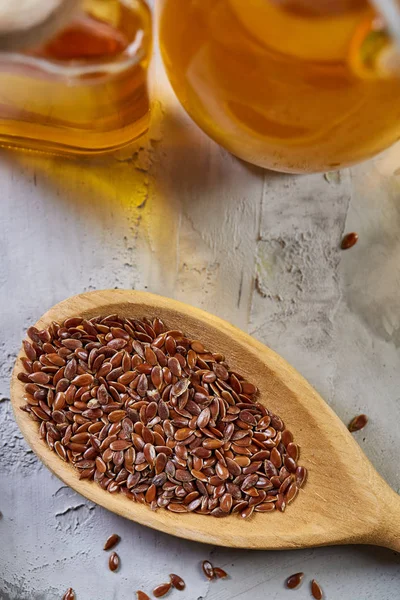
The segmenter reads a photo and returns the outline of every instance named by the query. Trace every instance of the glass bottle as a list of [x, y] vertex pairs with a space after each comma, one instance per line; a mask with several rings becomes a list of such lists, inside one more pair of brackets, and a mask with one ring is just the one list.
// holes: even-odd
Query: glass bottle
[[207, 134], [238, 157], [255, 164], [275, 170], [289, 172], [315, 172], [336, 169], [361, 161], [381, 151], [400, 137], [400, 80], [397, 57], [396, 73], [392, 72], [393, 45], [382, 20], [366, 0], [159, 0], [159, 31], [161, 50], [171, 83], [184, 108]]
[[61, 153], [86, 154], [107, 152], [129, 143], [147, 130], [149, 119], [149, 101], [147, 87], [147, 72], [151, 51], [151, 13], [144, 0], [84, 0], [80, 10], [66, 26], [49, 39], [28, 49], [0, 52], [0, 144]]

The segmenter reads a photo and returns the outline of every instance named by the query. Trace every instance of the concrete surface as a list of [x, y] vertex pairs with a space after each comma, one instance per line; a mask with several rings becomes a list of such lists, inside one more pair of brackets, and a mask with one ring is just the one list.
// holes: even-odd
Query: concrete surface
[[[80, 161], [1, 150], [0, 156], [1, 205], [0, 218], [0, 276], [1, 294], [0, 331], [0, 600], [59, 600], [70, 585], [76, 590], [77, 600], [133, 600], [137, 588], [148, 592], [174, 571], [186, 578], [187, 591], [170, 594], [183, 600], [310, 599], [309, 580], [314, 577], [322, 584], [327, 600], [395, 600], [400, 597], [400, 557], [392, 551], [370, 547], [344, 547], [287, 552], [230, 551], [182, 541], [128, 522], [90, 503], [61, 484], [31, 453], [14, 423], [10, 405], [8, 383], [13, 360], [27, 327], [55, 302], [85, 290], [117, 287], [147, 290], [180, 299], [226, 318], [278, 351], [310, 381], [346, 423], [357, 413], [366, 412], [371, 420], [366, 429], [354, 435], [370, 459], [395, 490], [399, 490], [400, 417], [399, 354], [400, 332], [400, 146], [373, 161], [334, 177], [320, 175], [296, 177], [265, 172], [239, 162], [205, 137], [180, 109], [160, 70], [157, 79], [153, 123], [149, 136], [134, 147], [110, 159]], [[117, 574], [109, 572], [103, 542], [113, 532], [121, 534], [121, 569]], [[206, 558], [227, 569], [230, 580], [207, 583], [199, 570], [199, 562]], [[283, 588], [286, 576], [304, 570], [307, 581], [296, 593]], [[358, 231], [359, 243], [346, 253], [338, 249], [343, 232]]]

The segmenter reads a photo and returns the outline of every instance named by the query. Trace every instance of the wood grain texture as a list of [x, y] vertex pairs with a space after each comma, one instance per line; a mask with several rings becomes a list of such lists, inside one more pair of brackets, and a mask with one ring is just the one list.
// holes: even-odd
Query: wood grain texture
[[20, 359], [24, 354], [22, 350], [17, 358], [11, 385], [11, 399], [18, 424], [31, 448], [57, 476], [85, 497], [124, 517], [177, 536], [210, 544], [242, 548], [267, 549], [282, 549], [352, 543], [384, 545], [400, 552], [400, 500], [378, 475], [342, 423], [328, 406], [299, 373], [277, 354], [230, 324], [208, 313], [173, 300], [147, 293], [118, 290], [106, 290], [79, 295], [61, 302], [48, 311], [35, 325], [40, 329], [47, 327], [54, 321], [61, 322], [68, 317], [81, 316], [87, 318], [115, 313], [132, 318], [159, 316], [170, 328], [180, 329], [192, 339], [200, 339], [211, 351], [224, 353], [231, 367], [243, 374], [260, 389], [260, 401], [282, 417], [301, 449], [301, 464], [307, 468], [309, 474], [306, 486], [285, 513], [258, 514], [244, 524], [235, 514], [221, 521], [198, 514], [177, 515], [164, 510], [152, 511], [144, 505], [133, 503], [121, 494], [112, 495], [94, 483], [78, 479], [78, 475], [72, 466], [61, 461], [38, 436], [38, 425], [20, 408], [23, 404], [24, 386], [17, 378], [17, 374], [22, 368]]

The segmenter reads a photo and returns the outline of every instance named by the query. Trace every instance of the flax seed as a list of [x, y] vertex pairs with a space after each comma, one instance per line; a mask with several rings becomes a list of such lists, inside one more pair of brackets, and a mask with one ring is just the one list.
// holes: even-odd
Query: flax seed
[[114, 552], [110, 555], [109, 560], [109, 569], [114, 572], [115, 571], [119, 568], [120, 562], [120, 560], [118, 554], [115, 552]]
[[112, 534], [106, 541], [104, 545], [104, 550], [108, 551], [115, 547], [119, 542], [121, 538], [120, 537], [120, 536], [116, 534]]
[[[54, 324], [47, 330], [29, 329], [30, 342], [24, 341], [23, 371], [17, 376], [25, 387], [27, 405], [23, 408], [38, 422], [39, 436], [63, 461], [70, 462], [78, 470], [80, 479], [91, 479], [110, 493], [122, 492], [131, 501], [147, 503], [154, 511], [160, 507], [175, 513], [197, 513], [222, 518], [236, 512], [246, 520], [256, 513], [284, 510], [293, 501], [306, 480], [307, 470], [298, 464], [299, 450], [290, 431], [285, 428], [282, 419], [257, 402], [257, 387], [227, 365], [222, 354], [209, 352], [203, 342], [189, 339], [177, 329], [168, 330], [159, 318], [141, 321], [111, 315], [87, 320], [75, 316], [61, 324]], [[118, 566], [119, 558], [112, 553], [109, 566]]]

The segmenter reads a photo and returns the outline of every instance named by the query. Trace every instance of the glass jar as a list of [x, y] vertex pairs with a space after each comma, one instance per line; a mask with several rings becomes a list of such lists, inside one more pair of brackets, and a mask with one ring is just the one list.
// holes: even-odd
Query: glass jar
[[0, 144], [54, 152], [91, 154], [105, 152], [121, 147], [143, 134], [148, 129], [149, 115], [149, 101], [147, 89], [147, 72], [151, 51], [151, 13], [144, 0], [84, 0], [82, 11], [52, 39], [41, 45], [25, 51], [0, 53]]
[[175, 92], [188, 113], [207, 134], [238, 157], [255, 164], [275, 170], [289, 172], [316, 172], [340, 168], [370, 157], [392, 144], [400, 135], [400, 77], [385, 71], [381, 60], [393, 47], [381, 21], [366, 0], [159, 0], [159, 32], [161, 49], [168, 74]]

